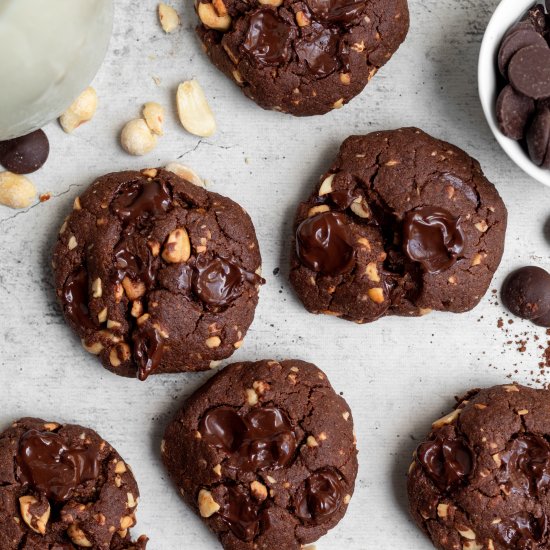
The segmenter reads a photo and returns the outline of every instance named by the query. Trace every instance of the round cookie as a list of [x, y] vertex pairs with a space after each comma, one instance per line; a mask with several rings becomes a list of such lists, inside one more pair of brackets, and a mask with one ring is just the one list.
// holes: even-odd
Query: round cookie
[[199, 0], [196, 6], [200, 21], [197, 32], [212, 63], [239, 85], [245, 94], [263, 108], [276, 110], [299, 116], [319, 115], [340, 107], [359, 94], [374, 75], [391, 57], [406, 37], [409, 26], [408, 0], [276, 0], [246, 3], [235, 0]]
[[547, 390], [538, 390], [517, 385], [508, 385], [473, 391], [460, 401], [453, 412], [433, 424], [432, 432], [418, 448], [408, 474], [408, 493], [411, 514], [418, 525], [430, 538], [436, 548], [443, 550], [473, 549], [510, 550], [544, 549], [549, 547], [548, 521], [550, 517], [550, 499], [548, 490], [550, 486], [550, 400]]
[[353, 492], [358, 465], [351, 413], [344, 399], [336, 394], [324, 374], [312, 364], [296, 360], [232, 364], [216, 375], [190, 398], [166, 430], [162, 446], [162, 457], [171, 477], [186, 501], [218, 536], [225, 550], [275, 549], [298, 550], [305, 544], [315, 541], [338, 523], [344, 515]]
[[77, 425], [62, 425], [33, 418], [23, 418], [0, 434], [0, 547], [4, 550], [75, 550], [84, 547], [100, 550], [145, 550], [148, 538], [142, 535], [135, 543], [130, 539], [129, 528], [136, 524], [135, 516], [139, 495], [136, 481], [130, 469], [115, 450], [94, 431]]
[[81, 339], [86, 350], [99, 356], [104, 366], [116, 374], [144, 379], [150, 374], [205, 370], [231, 355], [240, 346], [253, 318], [258, 299], [261, 259], [254, 228], [249, 216], [239, 205], [227, 198], [207, 191], [166, 170], [150, 169], [109, 174], [98, 179], [75, 201], [74, 210], [62, 226], [54, 254], [55, 285], [65, 318]]
[[421, 315], [433, 310], [464, 312], [476, 306], [486, 292], [503, 253], [507, 211], [495, 188], [484, 176], [478, 162], [457, 147], [436, 139], [415, 128], [396, 130], [349, 137], [341, 147], [338, 157], [308, 200], [299, 205], [296, 216], [290, 279], [299, 297], [310, 312], [330, 314], [361, 323], [370, 322], [384, 315]]

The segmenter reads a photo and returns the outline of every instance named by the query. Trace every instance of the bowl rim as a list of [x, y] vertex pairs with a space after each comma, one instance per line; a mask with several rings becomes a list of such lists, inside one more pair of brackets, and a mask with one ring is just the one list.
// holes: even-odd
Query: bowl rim
[[512, 25], [526, 13], [528, 9], [538, 3], [536, 0], [501, 0], [490, 20], [485, 31], [481, 45], [478, 63], [478, 92], [484, 114], [494, 136], [501, 147], [513, 162], [527, 174], [544, 185], [550, 186], [550, 170], [540, 168], [533, 163], [520, 143], [505, 136], [499, 129], [496, 114], [497, 84], [497, 75], [496, 58], [500, 44], [504, 35]]

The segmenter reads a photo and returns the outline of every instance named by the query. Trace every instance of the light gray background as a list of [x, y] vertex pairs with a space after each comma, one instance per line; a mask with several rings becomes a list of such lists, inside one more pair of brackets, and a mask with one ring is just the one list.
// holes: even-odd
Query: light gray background
[[[152, 377], [145, 383], [119, 378], [102, 369], [94, 357], [87, 355], [61, 318], [51, 285], [50, 255], [57, 231], [78, 193], [96, 177], [108, 171], [162, 165], [179, 157], [209, 180], [209, 188], [237, 200], [249, 211], [256, 225], [268, 284], [262, 289], [255, 322], [235, 360], [296, 357], [312, 361], [327, 372], [336, 390], [341, 391], [353, 409], [360, 453], [360, 472], [349, 512], [339, 526], [317, 544], [318, 550], [430, 549], [430, 545], [408, 519], [404, 493], [405, 475], [416, 441], [426, 433], [432, 421], [451, 406], [453, 397], [473, 387], [507, 382], [510, 374], [519, 382], [530, 382], [541, 353], [531, 340], [526, 354], [518, 353], [495, 323], [503, 311], [488, 295], [477, 309], [463, 315], [435, 314], [419, 319], [388, 318], [364, 327], [332, 318], [310, 316], [297, 301], [287, 283], [287, 260], [291, 220], [296, 203], [306, 195], [333, 158], [342, 140], [349, 135], [413, 124], [476, 155], [505, 200], [510, 213], [506, 253], [492, 288], [514, 267], [531, 261], [550, 268], [544, 231], [550, 191], [521, 173], [497, 146], [484, 120], [477, 96], [477, 59], [482, 33], [498, 0], [411, 0], [411, 28], [407, 41], [361, 96], [345, 108], [322, 117], [301, 119], [261, 110], [209, 64], [192, 32], [195, 20], [190, 0], [176, 2], [184, 23], [178, 34], [165, 36], [158, 25], [154, 1], [117, 0], [114, 35], [106, 62], [94, 82], [101, 101], [95, 120], [68, 136], [54, 123], [45, 128], [51, 141], [51, 158], [43, 169], [31, 177], [42, 192], [52, 192], [53, 198], [20, 214], [0, 206], [0, 356], [1, 426], [24, 414], [84, 424], [97, 429], [132, 464], [142, 492], [136, 532], [150, 535], [150, 550], [215, 549], [218, 543], [177, 497], [162, 468], [158, 451], [164, 426], [185, 398], [211, 374]], [[195, 76], [201, 81], [217, 118], [219, 131], [213, 138], [200, 141], [182, 130], [175, 113], [174, 98], [177, 83]], [[129, 157], [118, 146], [118, 135], [125, 122], [139, 115], [142, 103], [156, 99], [167, 107], [165, 134], [156, 150], [144, 158]], [[517, 321], [513, 327], [543, 336], [545, 331]]]

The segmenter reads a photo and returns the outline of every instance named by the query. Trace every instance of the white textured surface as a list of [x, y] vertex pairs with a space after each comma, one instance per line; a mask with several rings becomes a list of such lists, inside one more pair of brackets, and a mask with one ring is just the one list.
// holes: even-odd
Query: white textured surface
[[[287, 358], [296, 357], [312, 361], [326, 371], [336, 389], [344, 394], [354, 413], [360, 453], [360, 470], [355, 494], [345, 520], [318, 544], [318, 550], [428, 550], [431, 546], [409, 521], [404, 495], [405, 475], [415, 441], [426, 433], [432, 420], [452, 405], [452, 397], [472, 387], [505, 382], [516, 368], [515, 381], [530, 382], [541, 352], [530, 342], [531, 355], [516, 352], [495, 324], [502, 311], [486, 298], [475, 311], [458, 316], [435, 314], [419, 319], [387, 318], [365, 327], [331, 318], [310, 316], [298, 303], [287, 282], [287, 261], [291, 221], [297, 201], [304, 197], [334, 157], [341, 141], [350, 134], [414, 124], [473, 153], [506, 200], [510, 215], [506, 252], [493, 288], [513, 266], [535, 261], [550, 268], [544, 233], [550, 190], [521, 173], [498, 147], [483, 118], [476, 87], [477, 56], [483, 31], [497, 0], [416, 0], [411, 3], [412, 26], [407, 42], [358, 99], [344, 109], [320, 118], [300, 119], [260, 110], [209, 64], [191, 30], [194, 24], [191, 1], [177, 3], [185, 24], [178, 34], [165, 36], [157, 24], [154, 2], [118, 0], [114, 35], [108, 57], [94, 84], [101, 99], [95, 120], [67, 137], [55, 123], [46, 128], [52, 147], [50, 161], [32, 178], [42, 192], [52, 192], [53, 199], [19, 214], [0, 207], [0, 382], [2, 427], [23, 414], [90, 425], [108, 439], [133, 466], [142, 493], [137, 531], [151, 536], [151, 550], [215, 549], [218, 543], [180, 501], [161, 467], [158, 451], [163, 427], [182, 402], [210, 374], [152, 377], [145, 383], [119, 378], [107, 372], [85, 351], [63, 322], [54, 299], [49, 260], [56, 233], [75, 196], [97, 176], [109, 171], [163, 164], [180, 157], [211, 181], [210, 189], [226, 194], [246, 207], [256, 224], [268, 283], [262, 290], [256, 319], [243, 346], [233, 359]], [[178, 82], [195, 76], [202, 82], [217, 117], [219, 131], [212, 139], [200, 141], [182, 131], [175, 116], [174, 93]], [[163, 103], [169, 112], [166, 131], [156, 150], [145, 158], [131, 158], [118, 147], [118, 132], [128, 120], [138, 115], [143, 102], [154, 100]], [[536, 328], [516, 322], [514, 326], [536, 333]], [[160, 87], [153, 83], [153, 75], [161, 78]]]

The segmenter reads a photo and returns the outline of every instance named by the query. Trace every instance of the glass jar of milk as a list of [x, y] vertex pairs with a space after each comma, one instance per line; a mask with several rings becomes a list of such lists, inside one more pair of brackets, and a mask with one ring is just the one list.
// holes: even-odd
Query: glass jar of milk
[[113, 0], [0, 0], [0, 141], [24, 135], [43, 126], [60, 115], [89, 84], [99, 68], [106, 53], [112, 31], [113, 15]]

